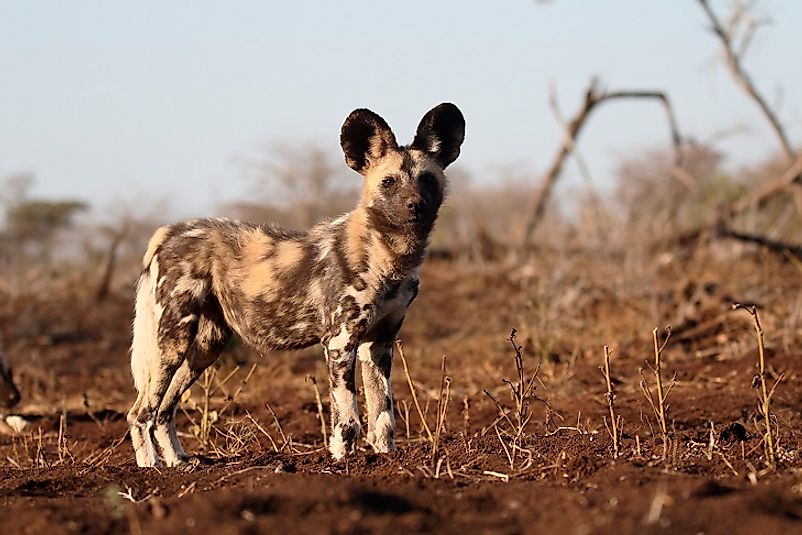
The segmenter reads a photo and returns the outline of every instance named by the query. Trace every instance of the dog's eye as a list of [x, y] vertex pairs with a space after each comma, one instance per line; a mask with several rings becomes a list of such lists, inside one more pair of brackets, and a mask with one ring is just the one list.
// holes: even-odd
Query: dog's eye
[[396, 179], [393, 177], [387, 177], [382, 180], [382, 186], [386, 188], [392, 187], [396, 182]]

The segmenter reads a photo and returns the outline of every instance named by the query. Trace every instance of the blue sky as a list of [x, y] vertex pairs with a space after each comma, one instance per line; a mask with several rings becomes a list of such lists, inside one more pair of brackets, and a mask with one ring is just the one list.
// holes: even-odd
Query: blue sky
[[[549, 82], [555, 84], [565, 116], [573, 113], [591, 76], [599, 75], [607, 88], [662, 88], [673, 98], [681, 130], [703, 140], [740, 124], [746, 131], [719, 143], [733, 166], [759, 161], [778, 148], [755, 107], [734, 84], [720, 61], [720, 48], [695, 0], [558, 0], [544, 5], [533, 0], [481, 1], [330, 2], [204, 1], [136, 2], [0, 0], [0, 178], [23, 171], [35, 174], [37, 196], [85, 198], [100, 208], [118, 203], [143, 206], [165, 197], [178, 217], [214, 213], [221, 202], [246, 196], [250, 188], [241, 161], [262, 156], [271, 145], [316, 142], [339, 159], [338, 132], [343, 119], [355, 107], [369, 107], [385, 117], [403, 143], [409, 141], [423, 112], [445, 99], [459, 104], [467, 119], [467, 137], [459, 164], [479, 182], [495, 181], [503, 169], [527, 170], [536, 176], [548, 166], [561, 135], [547, 102]], [[772, 103], [782, 89], [779, 112], [795, 142], [802, 136], [802, 103], [793, 97], [802, 91], [798, 29], [802, 19], [802, 2], [763, 1], [760, 12], [771, 14], [773, 25], [759, 33], [745, 64]], [[625, 102], [602, 107], [584, 132], [580, 147], [598, 187], [610, 187], [618, 159], [669, 142], [662, 110], [654, 104]], [[723, 14], [731, 4], [720, 0], [713, 5]], [[566, 183], [577, 180], [571, 166]]]

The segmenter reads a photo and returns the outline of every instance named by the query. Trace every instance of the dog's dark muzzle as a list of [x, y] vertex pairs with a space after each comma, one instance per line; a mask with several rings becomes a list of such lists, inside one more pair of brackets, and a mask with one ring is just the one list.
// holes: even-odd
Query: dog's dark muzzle
[[4, 408], [11, 408], [17, 405], [20, 400], [20, 394], [9, 375], [4, 374], [0, 378], [0, 405]]

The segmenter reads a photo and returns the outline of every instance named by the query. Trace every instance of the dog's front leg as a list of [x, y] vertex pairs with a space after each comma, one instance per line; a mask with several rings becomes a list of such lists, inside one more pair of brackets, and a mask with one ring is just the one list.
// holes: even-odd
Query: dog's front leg
[[349, 344], [343, 347], [336, 343], [336, 337], [326, 345], [327, 364], [329, 369], [331, 422], [332, 434], [329, 446], [330, 451], [334, 459], [339, 460], [353, 451], [360, 429], [355, 382], [355, 372], [356, 350]]
[[367, 413], [367, 439], [376, 453], [385, 453], [395, 450], [394, 439], [395, 421], [393, 407], [393, 398], [390, 380], [394, 332], [392, 337], [369, 341], [361, 343], [358, 349], [358, 356], [361, 364], [362, 372], [363, 386], [365, 393]]

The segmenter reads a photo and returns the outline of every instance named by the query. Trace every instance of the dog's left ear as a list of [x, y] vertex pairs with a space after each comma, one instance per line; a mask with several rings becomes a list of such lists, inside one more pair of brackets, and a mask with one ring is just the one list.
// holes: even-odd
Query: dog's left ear
[[456, 160], [460, 153], [460, 147], [464, 140], [465, 130], [465, 121], [461, 111], [452, 103], [442, 103], [426, 113], [419, 125], [411, 148], [426, 152], [437, 161], [443, 169]]

